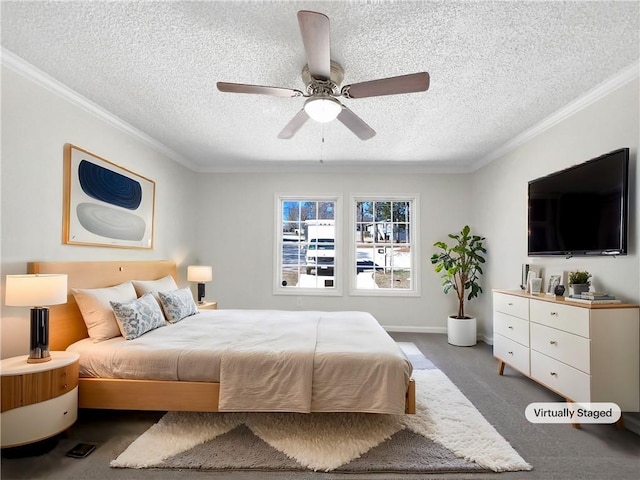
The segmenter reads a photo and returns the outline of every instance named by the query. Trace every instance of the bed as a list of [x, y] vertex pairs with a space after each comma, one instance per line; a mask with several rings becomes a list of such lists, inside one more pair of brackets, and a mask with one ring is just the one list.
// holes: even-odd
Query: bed
[[[92, 343], [74, 296], [70, 293], [67, 304], [50, 307], [50, 350], [73, 350], [80, 353], [79, 408], [175, 411], [361, 411], [375, 413], [415, 413], [415, 384], [410, 377], [411, 366], [402, 353], [371, 315], [361, 312], [292, 312], [269, 310], [205, 310], [175, 324], [154, 330], [132, 341], [120, 337], [98, 343]], [[176, 279], [176, 264], [170, 261], [143, 262], [35, 262], [28, 265], [29, 273], [67, 273], [69, 287], [90, 289], [108, 287], [132, 280], [155, 280], [169, 275]], [[275, 336], [281, 351], [276, 362], [269, 366], [266, 375], [252, 375], [253, 365], [245, 361], [256, 345], [264, 345]], [[224, 354], [204, 343], [189, 344], [185, 352], [177, 349], [177, 344], [184, 344], [177, 331], [188, 331], [186, 337], [194, 337], [193, 332], [209, 332], [199, 336], [221, 346]], [[136, 372], [135, 362], [161, 366], [154, 374]], [[152, 360], [155, 347], [164, 345], [170, 359]], [[306, 372], [313, 371], [311, 385], [287, 384], [294, 379], [306, 378]], [[287, 392], [300, 391], [300, 402], [287, 404]], [[294, 348], [293, 331], [299, 331], [305, 348]], [[283, 323], [282, 334], [274, 335], [269, 322]], [[363, 398], [385, 394], [390, 402], [374, 400], [362, 403]], [[349, 354], [350, 364], [334, 363]], [[97, 358], [101, 356], [109, 360], [101, 365]], [[310, 360], [307, 352], [310, 347], [315, 352]], [[310, 398], [303, 398], [303, 392], [311, 392]], [[349, 337], [361, 340], [354, 343], [347, 341]], [[385, 364], [387, 358], [394, 362], [390, 367]], [[127, 357], [126, 350], [133, 350], [133, 356]], [[197, 368], [197, 361], [207, 366]]]

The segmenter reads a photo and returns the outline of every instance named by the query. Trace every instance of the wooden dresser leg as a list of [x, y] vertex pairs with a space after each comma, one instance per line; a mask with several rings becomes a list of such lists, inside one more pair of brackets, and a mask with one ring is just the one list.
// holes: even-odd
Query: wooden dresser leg
[[505, 366], [505, 362], [501, 360], [500, 360], [498, 364], [498, 369], [497, 371], [499, 375], [503, 375]]
[[625, 428], [624, 424], [624, 420], [622, 416], [621, 415], [618, 421], [616, 421], [616, 427], [619, 429], [623, 429]]

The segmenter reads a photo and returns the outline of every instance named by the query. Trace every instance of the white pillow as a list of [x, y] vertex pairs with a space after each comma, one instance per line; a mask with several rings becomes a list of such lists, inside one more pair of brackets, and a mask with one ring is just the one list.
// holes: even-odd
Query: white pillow
[[157, 301], [150, 292], [137, 299], [126, 302], [110, 302], [122, 334], [126, 340], [131, 340], [140, 336], [149, 331], [166, 325], [163, 314]]
[[178, 287], [173, 277], [169, 275], [168, 276], [155, 280], [144, 281], [136, 280], [132, 280], [132, 283], [138, 297], [140, 297], [147, 293], [151, 293], [159, 302], [158, 293], [156, 292], [162, 291], [164, 292], [177, 290]]
[[99, 342], [121, 335], [110, 301], [125, 302], [137, 299], [135, 290], [131, 282], [126, 282], [119, 285], [111, 287], [94, 289], [71, 289], [86, 324], [89, 336], [93, 342]]
[[175, 323], [188, 316], [198, 313], [198, 309], [196, 305], [191, 292], [189, 288], [185, 288], [169, 292], [159, 292], [159, 296], [161, 304], [167, 319], [171, 323]]

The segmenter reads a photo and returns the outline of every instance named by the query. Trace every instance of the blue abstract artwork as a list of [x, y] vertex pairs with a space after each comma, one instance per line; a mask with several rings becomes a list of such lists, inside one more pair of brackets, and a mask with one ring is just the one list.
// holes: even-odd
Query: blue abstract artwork
[[153, 224], [155, 183], [122, 167], [67, 143], [65, 147], [65, 188], [66, 204], [64, 221], [65, 243], [73, 244], [135, 248], [153, 248]]

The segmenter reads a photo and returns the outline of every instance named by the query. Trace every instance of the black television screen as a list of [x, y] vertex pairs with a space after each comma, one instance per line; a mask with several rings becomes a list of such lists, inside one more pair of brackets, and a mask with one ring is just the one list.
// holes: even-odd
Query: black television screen
[[629, 148], [622, 148], [581, 164], [529, 182], [528, 189], [528, 256], [559, 255], [625, 255], [627, 251], [628, 184]]

